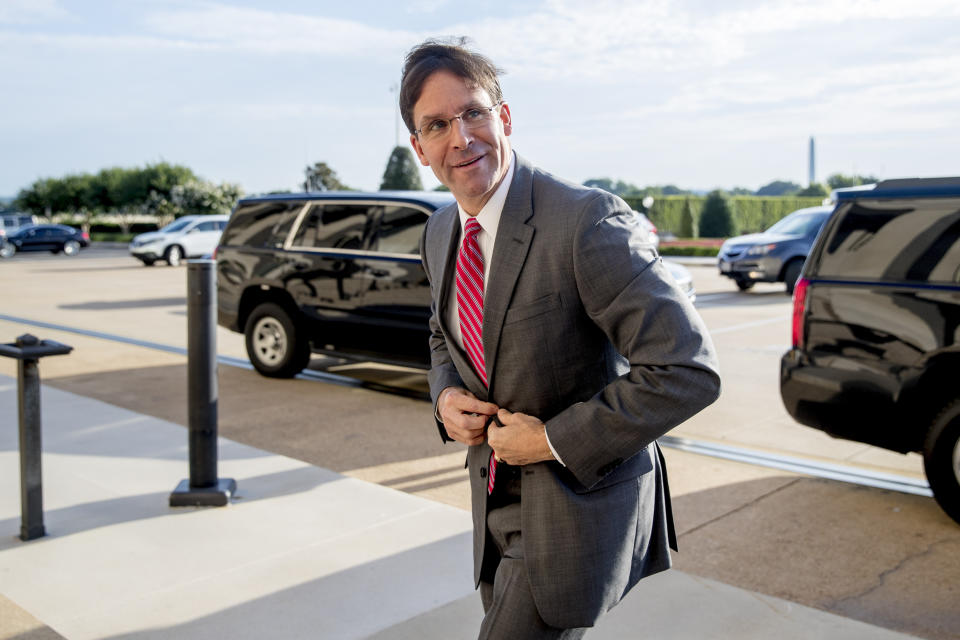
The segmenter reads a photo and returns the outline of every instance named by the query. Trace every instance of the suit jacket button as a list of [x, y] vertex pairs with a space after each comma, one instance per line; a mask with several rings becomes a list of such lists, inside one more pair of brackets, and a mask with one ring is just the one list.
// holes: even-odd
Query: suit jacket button
[[481, 467], [480, 470], [480, 477], [482, 478], [486, 478], [487, 474], [487, 470], [486, 467]]

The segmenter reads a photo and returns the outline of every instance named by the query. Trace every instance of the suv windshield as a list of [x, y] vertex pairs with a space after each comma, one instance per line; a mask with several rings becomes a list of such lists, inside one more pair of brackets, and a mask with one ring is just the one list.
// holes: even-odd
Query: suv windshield
[[181, 230], [190, 224], [191, 220], [182, 218], [172, 222], [159, 230], [165, 233], [169, 233]]
[[818, 229], [829, 215], [829, 211], [825, 213], [817, 213], [794, 215], [790, 215], [777, 222], [767, 230], [767, 233], [790, 235], [806, 235]]

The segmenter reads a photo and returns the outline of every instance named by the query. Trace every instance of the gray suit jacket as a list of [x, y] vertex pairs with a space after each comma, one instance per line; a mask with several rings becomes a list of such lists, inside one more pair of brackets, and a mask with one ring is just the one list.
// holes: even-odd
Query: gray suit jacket
[[[669, 568], [672, 519], [661, 456], [655, 439], [710, 404], [720, 393], [714, 347], [700, 317], [669, 275], [627, 204], [608, 193], [565, 182], [535, 168], [517, 155], [517, 165], [500, 221], [484, 301], [483, 340], [489, 388], [485, 388], [449, 332], [444, 312], [453, 297], [459, 222], [456, 204], [432, 214], [425, 228], [421, 254], [433, 295], [430, 386], [434, 401], [445, 386], [462, 386], [503, 408], [536, 416], [545, 422], [549, 438], [566, 466], [553, 461], [527, 465], [522, 469], [521, 505], [526, 569], [538, 611], [546, 623], [559, 627], [589, 627], [642, 577]], [[486, 468], [491, 450], [485, 443], [468, 449], [474, 528], [475, 581], [479, 582], [486, 541]]]

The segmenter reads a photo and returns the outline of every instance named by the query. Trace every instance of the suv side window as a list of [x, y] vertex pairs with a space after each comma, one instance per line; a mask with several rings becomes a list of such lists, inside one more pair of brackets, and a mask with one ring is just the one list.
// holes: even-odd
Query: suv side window
[[371, 249], [386, 253], [418, 255], [420, 238], [428, 216], [421, 210], [407, 206], [386, 206], [383, 210], [379, 224], [375, 244]]
[[223, 245], [241, 245], [258, 248], [281, 246], [285, 240], [297, 213], [303, 207], [302, 202], [254, 202], [239, 206], [232, 216], [221, 241]]
[[218, 223], [211, 221], [204, 221], [194, 229], [198, 232], [207, 232], [214, 231], [218, 230]]
[[363, 249], [367, 233], [369, 217], [375, 207], [363, 204], [313, 204], [310, 208], [297, 230], [292, 245], [297, 248], [324, 248]]
[[830, 278], [947, 283], [960, 283], [960, 200], [942, 198], [891, 202], [864, 200], [850, 204], [835, 228], [821, 257], [817, 276]]

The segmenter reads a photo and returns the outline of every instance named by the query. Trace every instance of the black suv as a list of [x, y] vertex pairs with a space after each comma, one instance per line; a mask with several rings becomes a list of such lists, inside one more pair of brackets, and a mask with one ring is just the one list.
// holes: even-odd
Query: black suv
[[258, 372], [271, 377], [291, 377], [305, 369], [312, 351], [429, 369], [428, 328], [431, 300], [429, 287], [419, 254], [419, 244], [424, 225], [430, 213], [455, 201], [450, 193], [405, 191], [368, 193], [334, 192], [271, 195], [240, 200], [224, 231], [217, 251], [218, 323], [245, 336], [248, 356]]
[[924, 455], [925, 471], [936, 500], [951, 517], [960, 523], [960, 178], [890, 180], [835, 192], [836, 208], [815, 243], [794, 291], [793, 348], [781, 358], [780, 394], [789, 413], [800, 422], [831, 434], [901, 452], [919, 451]]

